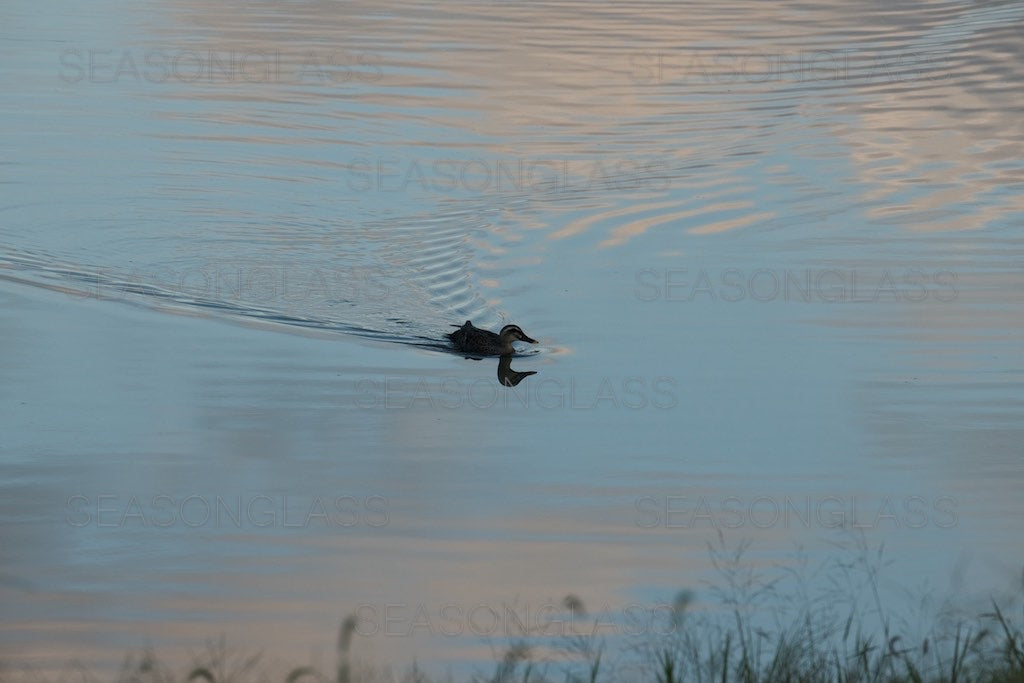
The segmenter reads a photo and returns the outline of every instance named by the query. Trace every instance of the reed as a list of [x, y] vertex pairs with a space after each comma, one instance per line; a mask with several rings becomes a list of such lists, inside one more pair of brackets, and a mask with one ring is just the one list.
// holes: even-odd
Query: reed
[[[747, 559], [750, 549], [746, 542], [730, 548], [721, 537], [707, 548], [716, 577], [703, 586], [704, 603], [694, 589], [682, 589], [660, 614], [657, 628], [609, 636], [586, 630], [558, 637], [530, 632], [510, 638], [494, 649], [494, 668], [467, 677], [473, 683], [598, 683], [603, 682], [712, 683], [1024, 683], [1024, 581], [980, 611], [966, 612], [951, 599], [936, 602], [930, 593], [922, 598], [917, 616], [883, 599], [884, 547], [869, 548], [863, 538], [825, 565], [814, 567], [801, 554], [792, 565], [770, 572]], [[279, 680], [290, 683], [436, 683], [454, 678], [431, 678], [416, 664], [402, 673], [360, 662], [357, 618], [348, 615], [339, 628], [333, 672], [305, 665], [272, 674], [264, 668], [261, 654], [229, 650], [223, 638], [210, 642], [186, 669], [174, 673], [151, 648], [126, 658], [114, 681], [121, 683], [234, 683]], [[589, 618], [582, 598], [569, 594], [561, 603], [576, 624]], [[0, 665], [0, 682], [50, 680], [33, 676], [33, 671]], [[65, 680], [100, 680], [78, 667], [61, 677]]]

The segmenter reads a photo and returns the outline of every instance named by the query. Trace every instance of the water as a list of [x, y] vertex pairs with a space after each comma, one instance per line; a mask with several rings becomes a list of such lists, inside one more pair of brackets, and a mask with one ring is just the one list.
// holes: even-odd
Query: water
[[[0, 279], [3, 527], [0, 540], [1, 659], [12, 665], [59, 668], [72, 657], [99, 672], [148, 643], [178, 654], [215, 635], [288, 662], [329, 661], [340, 619], [358, 609], [365, 620], [352, 652], [376, 664], [419, 662], [460, 672], [484, 665], [504, 634], [470, 622], [474, 607], [539, 606], [573, 592], [590, 605], [656, 604], [709, 576], [706, 541], [751, 539], [757, 563], [784, 562], [796, 543], [827, 556], [842, 524], [886, 547], [905, 583], [944, 586], [960, 575], [980, 599], [1018, 576], [1021, 564], [1024, 250], [1020, 35], [1024, 9], [1013, 3], [927, 3], [903, 7], [734, 3], [712, 5], [547, 3], [539, 5], [272, 3], [55, 3], [47, 13], [18, 0], [2, 7]], [[536, 371], [512, 390], [498, 385], [495, 360], [471, 361], [443, 350], [442, 335], [467, 318], [490, 329], [513, 321], [542, 343], [511, 362], [516, 371]], [[405, 635], [422, 605], [434, 624]], [[446, 636], [437, 624], [446, 604], [458, 613]]]

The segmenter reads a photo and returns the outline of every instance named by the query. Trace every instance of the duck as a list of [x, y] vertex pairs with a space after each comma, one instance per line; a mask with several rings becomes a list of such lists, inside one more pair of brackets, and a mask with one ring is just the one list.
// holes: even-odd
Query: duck
[[506, 325], [497, 333], [475, 327], [468, 319], [462, 326], [452, 325], [460, 329], [447, 335], [457, 349], [464, 352], [485, 355], [498, 355], [511, 354], [515, 352], [513, 341], [522, 341], [534, 344], [539, 342], [526, 335], [518, 325]]

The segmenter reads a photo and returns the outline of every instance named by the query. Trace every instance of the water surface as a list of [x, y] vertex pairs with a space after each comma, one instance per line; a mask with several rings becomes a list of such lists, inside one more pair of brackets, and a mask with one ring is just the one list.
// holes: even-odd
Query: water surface
[[[17, 0], [3, 6], [0, 198], [0, 403], [2, 660], [46, 670], [74, 658], [101, 672], [147, 642], [177, 654], [216, 634], [289, 662], [329, 660], [340, 619], [361, 607], [369, 622], [352, 647], [366, 661], [467, 671], [485, 662], [505, 634], [473, 631], [473, 607], [534, 606], [577, 593], [589, 606], [655, 604], [709, 576], [708, 540], [751, 541], [756, 564], [784, 563], [796, 544], [825, 559], [845, 530], [884, 544], [903, 584], [946, 586], [961, 576], [979, 601], [1020, 575], [1023, 465], [1022, 161], [1023, 9], [1014, 3], [936, 2], [854, 9], [839, 3], [616, 4], [326, 3], [56, 3], [46, 11]], [[536, 373], [511, 390], [497, 384], [496, 360], [472, 361], [438, 347], [444, 333], [468, 318], [491, 329], [513, 321], [542, 343], [511, 366]], [[421, 604], [436, 623], [443, 606], [456, 605], [460, 633], [406, 629]], [[389, 634], [382, 623], [389, 604], [400, 619]]]

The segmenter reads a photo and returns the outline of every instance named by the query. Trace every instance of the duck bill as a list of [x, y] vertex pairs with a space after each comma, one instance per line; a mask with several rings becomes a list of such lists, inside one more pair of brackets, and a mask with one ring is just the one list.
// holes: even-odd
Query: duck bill
[[521, 340], [533, 344], [539, 343], [536, 340], [528, 337], [524, 334]]

